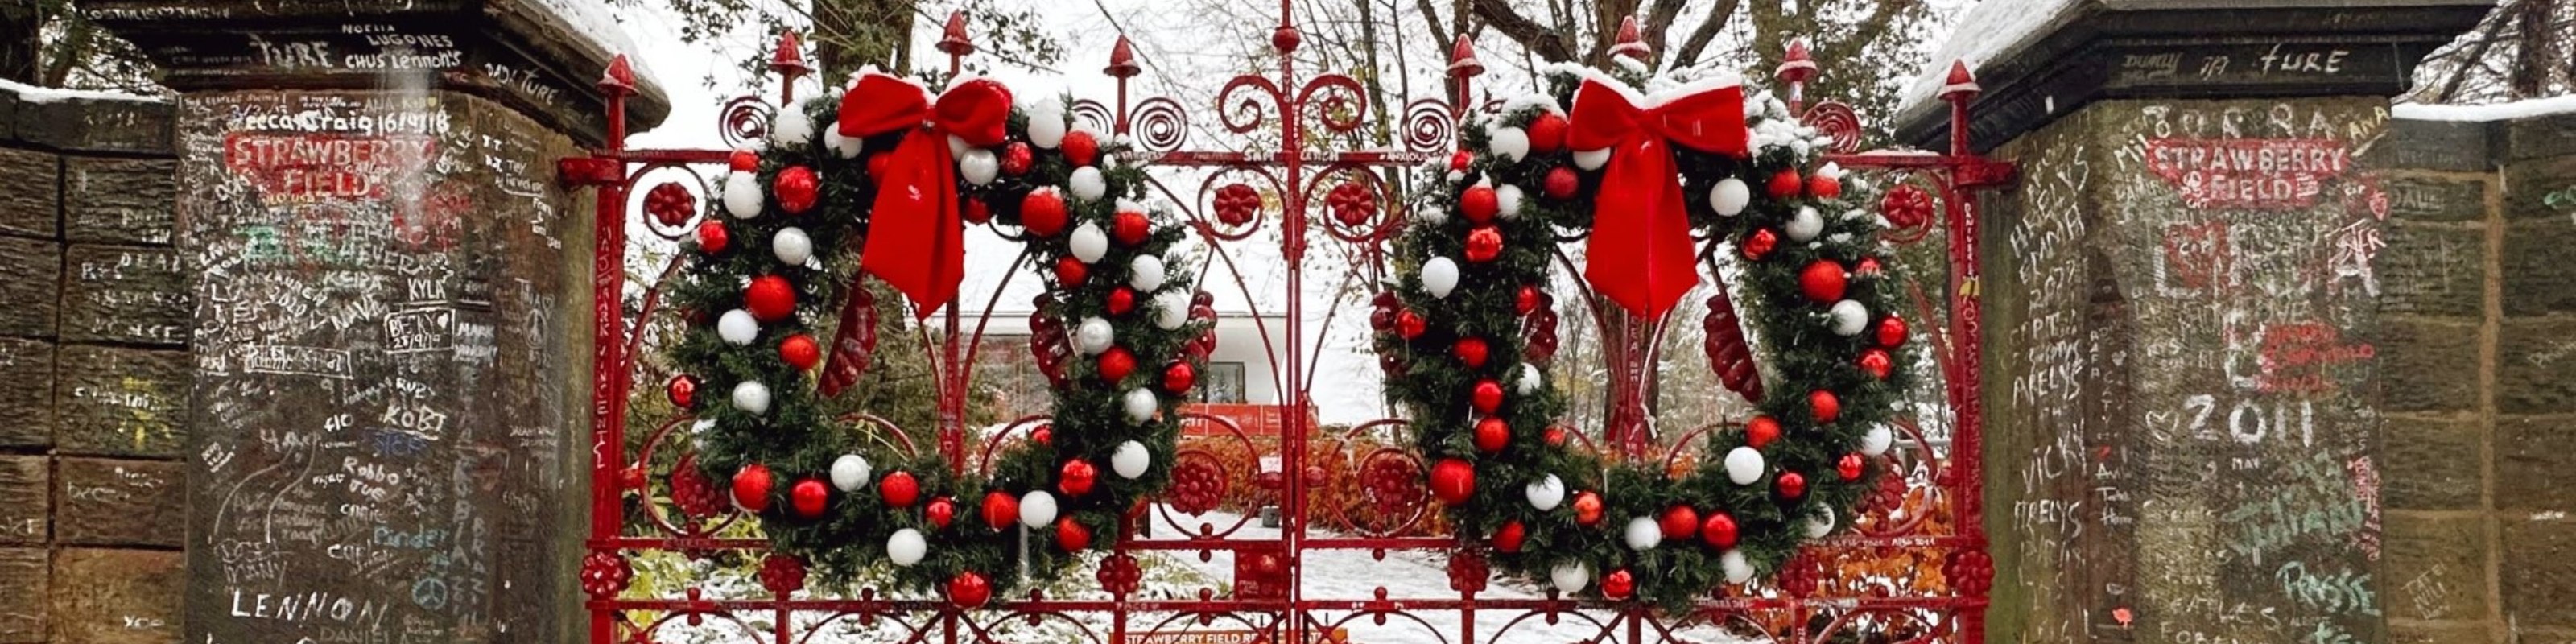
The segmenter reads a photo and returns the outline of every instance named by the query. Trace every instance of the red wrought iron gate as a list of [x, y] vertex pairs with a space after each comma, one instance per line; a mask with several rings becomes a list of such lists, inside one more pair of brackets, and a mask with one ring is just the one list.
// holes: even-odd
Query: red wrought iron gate
[[[1277, 69], [1227, 80], [1210, 104], [1222, 130], [1267, 152], [1211, 150], [1192, 140], [1191, 109], [1169, 96], [1130, 102], [1127, 87], [1140, 70], [1122, 38], [1104, 72], [1118, 82], [1114, 102], [1077, 101], [1076, 117], [1135, 141], [1157, 174], [1154, 189], [1186, 216], [1207, 252], [1202, 288], [1240, 290], [1272, 372], [1282, 411], [1258, 428], [1221, 412], [1193, 415], [1195, 435], [1174, 464], [1175, 487], [1142, 520], [1158, 538], [1131, 540], [1087, 569], [1098, 582], [1057, 594], [1007, 598], [988, 610], [960, 612], [933, 598], [818, 597], [771, 573], [726, 578], [700, 559], [751, 565], [767, 544], [727, 520], [693, 521], [668, 510], [667, 476], [688, 450], [686, 417], [630, 418], [632, 384], [660, 380], [637, 355], [662, 312], [652, 283], [629, 286], [631, 223], [676, 238], [702, 211], [712, 173], [730, 151], [624, 149], [623, 97], [633, 91], [622, 57], [599, 83], [608, 96], [609, 147], [561, 162], [565, 183], [596, 189], [594, 444], [592, 533], [583, 570], [593, 642], [685, 641], [839, 642], [852, 632], [896, 641], [1299, 642], [1707, 641], [1723, 633], [1782, 641], [1980, 641], [1991, 567], [1980, 522], [1977, 220], [1965, 191], [2007, 182], [2012, 169], [1968, 152], [1964, 127], [1975, 84], [1957, 67], [1942, 97], [1952, 108], [1949, 151], [1856, 151], [1861, 124], [1840, 104], [1799, 105], [1798, 87], [1817, 71], [1796, 51], [1778, 73], [1797, 114], [1838, 141], [1832, 159], [1846, 168], [1885, 172], [1899, 183], [1887, 205], [1901, 241], [1937, 243], [1948, 270], [1914, 297], [1927, 330], [1945, 406], [1901, 426], [1901, 447], [1887, 456], [1900, 471], [1857, 520], [1858, 531], [1809, 547], [1777, 578], [1711, 596], [1685, 615], [1587, 604], [1489, 583], [1484, 565], [1439, 531], [1418, 459], [1380, 436], [1403, 422], [1391, 418], [1330, 430], [1314, 425], [1314, 383], [1333, 319], [1384, 277], [1386, 243], [1404, 220], [1388, 170], [1445, 158], [1480, 64], [1462, 41], [1447, 68], [1454, 100], [1416, 100], [1399, 108], [1400, 142], [1386, 150], [1330, 150], [1363, 125], [1370, 106], [1359, 80], [1340, 74], [1307, 75], [1290, 55], [1302, 42], [1285, 0], [1271, 38]], [[983, 436], [964, 421], [979, 355], [1005, 283], [975, 312], [951, 306], [931, 324], [929, 350], [940, 393], [936, 448], [953, 468], [977, 468], [996, 447], [1044, 421], [1026, 417]], [[1144, 557], [1233, 561], [1230, 582], [1139, 583]], [[770, 103], [749, 95], [727, 103], [721, 126], [732, 142], [759, 138]], [[1325, 565], [1440, 570], [1438, 593], [1367, 574], [1357, 585]], [[789, 36], [772, 65], [786, 89], [808, 71]], [[975, 48], [953, 17], [939, 47], [955, 61]], [[1247, 272], [1265, 259], [1280, 264], [1276, 291], [1254, 288]], [[1245, 513], [1222, 511], [1266, 504], [1279, 508], [1276, 534]], [[1652, 367], [1612, 364], [1607, 371], [1652, 379]], [[852, 419], [901, 437], [879, 418]], [[1693, 458], [1625, 449], [1634, 458]], [[657, 274], [669, 277], [685, 260], [671, 259]], [[1356, 480], [1356, 498], [1330, 483]]]

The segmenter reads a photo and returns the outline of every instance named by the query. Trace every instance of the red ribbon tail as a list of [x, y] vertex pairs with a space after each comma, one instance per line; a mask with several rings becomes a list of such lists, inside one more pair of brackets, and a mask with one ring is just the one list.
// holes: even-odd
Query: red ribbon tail
[[1594, 289], [1633, 314], [1648, 319], [1658, 319], [1673, 308], [1697, 283], [1698, 277], [1687, 218], [1669, 157], [1662, 145], [1623, 143], [1606, 169], [1600, 199], [1596, 204], [1595, 227], [1587, 248], [1585, 276]]
[[874, 205], [870, 233], [863, 249], [861, 268], [904, 294], [913, 303], [917, 320], [954, 300], [962, 274], [963, 251], [953, 165], [942, 134], [928, 130], [917, 130], [906, 136], [895, 150]]

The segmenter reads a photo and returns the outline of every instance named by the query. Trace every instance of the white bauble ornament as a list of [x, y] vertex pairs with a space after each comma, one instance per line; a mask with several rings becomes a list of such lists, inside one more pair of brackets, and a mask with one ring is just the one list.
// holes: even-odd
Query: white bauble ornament
[[1516, 218], [1523, 208], [1525, 193], [1516, 185], [1506, 184], [1496, 188], [1495, 192], [1498, 206], [1497, 211], [1498, 216], [1504, 219]]
[[1581, 591], [1588, 586], [1591, 580], [1591, 573], [1588, 566], [1580, 562], [1566, 562], [1555, 566], [1550, 573], [1551, 582], [1561, 594], [1570, 595]]
[[1764, 472], [1765, 462], [1761, 452], [1749, 446], [1738, 446], [1728, 452], [1723, 462], [1729, 480], [1738, 485], [1750, 485], [1759, 480]]
[[1836, 303], [1829, 309], [1830, 325], [1833, 332], [1845, 337], [1859, 335], [1867, 325], [1869, 313], [1865, 306], [1855, 300], [1845, 299]]
[[1662, 536], [1661, 526], [1655, 519], [1648, 517], [1634, 517], [1626, 525], [1623, 532], [1623, 540], [1626, 546], [1633, 550], [1641, 551], [1650, 549], [1660, 543]]
[[760, 329], [757, 319], [745, 310], [733, 309], [721, 315], [718, 322], [718, 330], [720, 337], [728, 343], [740, 346], [750, 344], [755, 341]]
[[824, 145], [834, 151], [840, 158], [847, 159], [855, 158], [863, 151], [864, 139], [860, 137], [851, 137], [841, 134], [837, 127], [826, 127], [824, 134]]
[[920, 532], [911, 528], [904, 528], [893, 533], [887, 541], [886, 548], [889, 560], [898, 566], [907, 567], [917, 564], [925, 557], [927, 547], [926, 540]]
[[1110, 241], [1106, 232], [1092, 222], [1084, 222], [1068, 235], [1068, 246], [1075, 258], [1085, 264], [1093, 263], [1103, 257], [1108, 249]]
[[1821, 538], [1831, 533], [1836, 525], [1837, 518], [1832, 508], [1827, 504], [1826, 506], [1819, 506], [1819, 513], [1805, 522], [1805, 535], [1811, 539]]
[[1157, 290], [1163, 285], [1166, 278], [1166, 267], [1161, 258], [1151, 255], [1140, 255], [1131, 260], [1129, 285], [1139, 293], [1151, 293]]
[[973, 148], [971, 144], [961, 137], [956, 135], [950, 135], [945, 138], [952, 158], [962, 157], [965, 152]]
[[1749, 204], [1751, 197], [1749, 186], [1742, 180], [1730, 177], [1717, 182], [1711, 189], [1709, 197], [1711, 207], [1718, 215], [1731, 216], [1740, 214]]
[[734, 407], [741, 411], [755, 415], [762, 415], [769, 409], [771, 402], [771, 393], [768, 387], [756, 381], [744, 381], [736, 385], [731, 393], [731, 401]]
[[1131, 440], [1118, 445], [1110, 459], [1113, 472], [1122, 478], [1135, 479], [1146, 473], [1151, 464], [1151, 454], [1148, 448], [1139, 442]]
[[1721, 568], [1727, 582], [1731, 584], [1739, 584], [1744, 583], [1752, 579], [1755, 571], [1747, 559], [1738, 550], [1728, 549], [1721, 556]]
[[1587, 171], [1597, 171], [1605, 165], [1611, 154], [1611, 150], [1606, 148], [1591, 150], [1578, 150], [1573, 153], [1573, 161], [1578, 168]]
[[1159, 408], [1159, 400], [1151, 389], [1141, 387], [1128, 391], [1122, 398], [1123, 411], [1130, 423], [1141, 423], [1151, 419]]
[[1882, 456], [1892, 447], [1893, 439], [1892, 431], [1884, 425], [1877, 425], [1870, 428], [1864, 436], [1860, 448], [1861, 452], [1866, 456], [1875, 457]]
[[1448, 218], [1447, 210], [1436, 204], [1424, 203], [1413, 210], [1413, 220], [1420, 224], [1434, 226], [1445, 223]]
[[1099, 168], [1088, 166], [1073, 170], [1067, 181], [1073, 195], [1081, 201], [1095, 201], [1106, 195], [1105, 180]]
[[1067, 125], [1060, 102], [1052, 99], [1043, 99], [1026, 110], [1028, 116], [1027, 135], [1033, 145], [1043, 149], [1052, 149], [1057, 148], [1068, 131]]
[[1824, 224], [1822, 216], [1813, 208], [1802, 206], [1782, 229], [1792, 241], [1805, 242], [1814, 240], [1821, 234]]
[[1034, 529], [1043, 528], [1054, 521], [1058, 513], [1057, 500], [1049, 493], [1042, 490], [1028, 492], [1022, 496], [1019, 507], [1020, 511], [1019, 518], [1023, 526]]
[[1507, 158], [1516, 163], [1524, 159], [1529, 152], [1530, 142], [1525, 130], [1515, 127], [1500, 127], [1491, 129], [1489, 133], [1489, 147], [1495, 154]]
[[1534, 510], [1541, 512], [1548, 512], [1559, 506], [1564, 499], [1566, 491], [1561, 479], [1552, 473], [1540, 480], [1526, 485], [1524, 490], [1525, 498]]
[[1164, 330], [1177, 330], [1188, 322], [1191, 299], [1187, 293], [1173, 292], [1156, 297], [1153, 322], [1157, 328]]
[[1076, 346], [1084, 355], [1098, 355], [1111, 347], [1115, 340], [1114, 327], [1106, 320], [1096, 317], [1086, 317], [1077, 325], [1075, 337]]
[[792, 266], [800, 266], [805, 264], [812, 254], [812, 244], [809, 236], [798, 227], [785, 227], [775, 233], [772, 240], [772, 251], [780, 262]]
[[1543, 384], [1543, 376], [1541, 371], [1533, 365], [1522, 363], [1515, 368], [1515, 389], [1517, 394], [1526, 395], [1532, 395], [1538, 392]]
[[1450, 294], [1457, 285], [1460, 277], [1458, 265], [1447, 257], [1434, 257], [1424, 263], [1420, 271], [1420, 280], [1425, 290], [1436, 299], [1444, 298]]
[[863, 488], [870, 482], [872, 475], [872, 465], [862, 456], [855, 454], [845, 454], [836, 458], [830, 467], [829, 476], [833, 485], [843, 492], [855, 492]]
[[813, 135], [813, 122], [799, 104], [780, 109], [774, 118], [769, 133], [769, 138], [774, 148], [798, 149], [811, 144]]
[[727, 213], [738, 219], [750, 219], [758, 216], [764, 203], [765, 194], [754, 172], [736, 171], [728, 174], [724, 182], [722, 198]]
[[991, 183], [998, 175], [998, 160], [990, 150], [976, 148], [967, 150], [957, 157], [958, 170], [960, 177], [966, 180], [970, 185], [981, 186]]

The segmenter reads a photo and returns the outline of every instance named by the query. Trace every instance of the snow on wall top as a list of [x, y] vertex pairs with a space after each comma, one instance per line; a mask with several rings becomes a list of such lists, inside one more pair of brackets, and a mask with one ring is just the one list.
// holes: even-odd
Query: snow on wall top
[[2442, 105], [2402, 103], [2393, 106], [2390, 113], [2393, 117], [2407, 120], [2473, 122], [2516, 120], [2562, 114], [2576, 113], [2576, 95], [2528, 99], [2487, 105]]
[[1955, 23], [1957, 27], [1926, 62], [1924, 67], [1907, 86], [1897, 111], [1903, 113], [1934, 99], [1953, 60], [1964, 61], [1972, 71], [1981, 70], [1986, 62], [2014, 50], [2054, 29], [2062, 18], [2070, 16], [2080, 0], [1981, 0]]
[[45, 103], [68, 100], [100, 100], [146, 102], [161, 102], [163, 98], [152, 96], [109, 91], [54, 88], [33, 86], [0, 78], [0, 90], [16, 94], [20, 100], [35, 103]]

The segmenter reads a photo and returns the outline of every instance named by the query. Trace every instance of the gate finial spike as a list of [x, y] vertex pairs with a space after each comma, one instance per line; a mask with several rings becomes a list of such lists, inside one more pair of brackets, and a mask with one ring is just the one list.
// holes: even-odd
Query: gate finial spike
[[1108, 67], [1103, 70], [1106, 74], [1115, 78], [1125, 79], [1138, 75], [1141, 69], [1134, 59], [1133, 47], [1129, 39], [1122, 33], [1113, 47]]
[[1791, 41], [1784, 56], [1783, 61], [1775, 70], [1775, 76], [1786, 82], [1793, 83], [1803, 83], [1812, 79], [1818, 73], [1818, 66], [1812, 59], [1806, 39], [1798, 38]]
[[961, 56], [975, 52], [975, 46], [971, 41], [966, 30], [965, 16], [962, 11], [953, 11], [947, 19], [943, 31], [943, 36], [935, 45], [937, 50], [954, 56]]
[[1623, 55], [1642, 62], [1647, 60], [1651, 52], [1642, 41], [1639, 25], [1635, 15], [1624, 17], [1617, 33], [1615, 44], [1608, 51], [1613, 55]]
[[802, 56], [801, 49], [801, 41], [796, 32], [792, 29], [782, 31], [770, 68], [792, 83], [794, 79], [810, 73], [812, 69]]
[[1954, 60], [1939, 94], [1943, 98], [1967, 98], [1981, 93], [1982, 89], [1962, 60]]
[[1449, 75], [1462, 78], [1481, 75], [1487, 70], [1476, 56], [1470, 38], [1462, 32], [1455, 40], [1452, 51], [1452, 59], [1448, 69]]
[[622, 53], [616, 55], [604, 71], [596, 86], [605, 93], [616, 95], [632, 94], [635, 86], [635, 78], [628, 57]]

